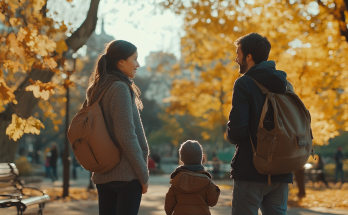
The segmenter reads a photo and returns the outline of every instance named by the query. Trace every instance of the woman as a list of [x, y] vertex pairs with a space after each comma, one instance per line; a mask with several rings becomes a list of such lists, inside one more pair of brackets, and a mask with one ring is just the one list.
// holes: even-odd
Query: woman
[[109, 43], [106, 48], [105, 54], [101, 55], [98, 60], [94, 71], [90, 77], [89, 84], [87, 91], [87, 102], [83, 105], [91, 105], [97, 100], [104, 89], [108, 88], [100, 102], [106, 125], [111, 138], [120, 150], [121, 158], [120, 163], [113, 169], [103, 174], [93, 173], [92, 180], [96, 185], [98, 191], [99, 211], [99, 215], [124, 214], [137, 214], [138, 212], [142, 194], [146, 194], [148, 187], [148, 178], [149, 178], [147, 165], [149, 150], [143, 127], [138, 109], [142, 109], [143, 105], [139, 97], [140, 91], [131, 79], [135, 77], [136, 71], [139, 66], [137, 48], [132, 44], [126, 41], [118, 40]]

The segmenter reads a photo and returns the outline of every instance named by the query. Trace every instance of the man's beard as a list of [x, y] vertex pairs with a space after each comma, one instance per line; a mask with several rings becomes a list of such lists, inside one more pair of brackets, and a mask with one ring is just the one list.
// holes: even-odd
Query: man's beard
[[247, 71], [248, 67], [247, 63], [245, 59], [243, 59], [242, 62], [242, 64], [239, 64], [239, 73], [241, 74], [245, 74]]

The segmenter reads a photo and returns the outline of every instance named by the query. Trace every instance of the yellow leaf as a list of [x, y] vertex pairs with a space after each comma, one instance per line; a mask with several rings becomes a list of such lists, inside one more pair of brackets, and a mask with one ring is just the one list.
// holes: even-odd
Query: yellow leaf
[[31, 80], [32, 85], [30, 85], [25, 88], [27, 92], [28, 91], [33, 91], [34, 96], [37, 98], [43, 98], [44, 100], [48, 100], [50, 93], [53, 94], [55, 94], [54, 88], [58, 87], [58, 84], [51, 82], [46, 83], [42, 83], [40, 80], [34, 81]]
[[24, 129], [25, 119], [24, 121], [21, 117], [20, 119], [16, 114], [13, 114], [12, 117], [12, 123], [7, 127], [6, 131], [6, 135], [8, 135], [10, 139], [14, 139], [12, 140], [17, 141], [24, 133]]
[[13, 90], [6, 85], [6, 83], [3, 78], [0, 77], [0, 102], [1, 100], [4, 104], [8, 104], [10, 102], [14, 102], [12, 103], [17, 104], [17, 101], [15, 99], [15, 95], [13, 94]]
[[0, 113], [4, 111], [6, 109], [2, 106], [4, 105], [3, 101], [0, 100]]
[[0, 20], [3, 21], [5, 20], [6, 16], [2, 13], [0, 13]]
[[20, 44], [16, 37], [14, 33], [8, 34], [6, 44], [9, 45], [10, 48], [9, 49], [12, 53], [16, 54], [19, 58], [23, 58], [25, 55], [25, 51], [22, 45], [23, 44]]
[[18, 41], [23, 42], [23, 41], [28, 34], [28, 32], [27, 28], [23, 28], [21, 27], [17, 35], [17, 37]]
[[32, 5], [34, 9], [34, 10], [39, 11], [40, 11], [43, 6], [45, 5], [46, 1], [47, 0], [34, 0], [32, 1]]
[[15, 73], [19, 71], [20, 68], [21, 70], [21, 72], [25, 73], [26, 71], [26, 70], [25, 66], [18, 61], [6, 60], [4, 60], [3, 63], [3, 65], [5, 69], [9, 69], [12, 70], [13, 73]]
[[44, 65], [50, 68], [51, 69], [53, 69], [58, 66], [58, 65], [54, 59], [55, 58], [44, 58]]
[[32, 117], [30, 117], [26, 120], [19, 117], [15, 114], [13, 114], [12, 117], [12, 123], [7, 127], [6, 132], [6, 136], [7, 134], [11, 140], [12, 138], [15, 142], [16, 141], [22, 137], [24, 133], [40, 134], [40, 129], [45, 127], [41, 121]]
[[9, 23], [10, 21], [11, 26], [15, 27], [21, 24], [20, 19], [18, 18], [10, 18]]
[[29, 117], [26, 121], [24, 129], [24, 133], [30, 133], [39, 135], [40, 133], [40, 129], [42, 128], [44, 129], [45, 127], [41, 121], [37, 119], [36, 119], [31, 116], [32, 117]]
[[61, 40], [57, 42], [56, 41], [57, 46], [56, 51], [59, 55], [61, 58], [62, 56], [62, 54], [66, 51], [68, 50], [68, 46], [66, 44], [64, 39]]
[[53, 40], [49, 39], [46, 35], [37, 35], [36, 37], [37, 31], [31, 31], [31, 35], [32, 36], [28, 37], [32, 39], [28, 41], [26, 41], [26, 45], [30, 48], [30, 51], [34, 52], [44, 57], [47, 56], [49, 52], [53, 52], [56, 48], [56, 44]]

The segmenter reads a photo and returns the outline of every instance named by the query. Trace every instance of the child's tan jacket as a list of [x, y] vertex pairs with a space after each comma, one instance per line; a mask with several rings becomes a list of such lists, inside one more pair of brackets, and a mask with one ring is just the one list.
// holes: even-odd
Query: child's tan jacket
[[203, 170], [196, 172], [188, 171], [190, 170], [177, 169], [171, 176], [171, 187], [166, 195], [165, 204], [165, 211], [167, 215], [210, 215], [209, 206], [214, 206], [217, 204], [220, 193], [220, 188], [211, 181], [211, 176], [207, 171]]

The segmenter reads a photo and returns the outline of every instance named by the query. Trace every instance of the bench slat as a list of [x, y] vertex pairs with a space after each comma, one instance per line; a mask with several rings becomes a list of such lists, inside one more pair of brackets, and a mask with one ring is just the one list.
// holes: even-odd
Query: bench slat
[[0, 163], [0, 168], [10, 168], [8, 164], [6, 163]]
[[0, 177], [0, 181], [10, 181], [15, 179], [17, 177], [14, 175], [8, 175], [6, 176]]
[[[0, 195], [7, 195], [16, 196], [20, 196], [22, 195], [18, 189], [8, 189], [4, 190], [0, 190]], [[2, 198], [1, 196], [0, 198]]]
[[4, 200], [0, 200], [0, 203], [6, 203], [9, 202], [7, 203], [14, 202], [21, 202], [17, 199], [2, 199]]
[[12, 173], [12, 170], [9, 168], [5, 169], [0, 169], [0, 175], [3, 174], [7, 174]]
[[0, 182], [0, 188], [13, 186], [17, 184], [15, 181], [11, 181], [13, 182]]
[[45, 195], [41, 196], [31, 197], [27, 199], [22, 199], [22, 201], [21, 202], [26, 205], [29, 206], [34, 204], [38, 204], [48, 202], [50, 199], [49, 195]]
[[[10, 168], [8, 163], [0, 163], [0, 168]], [[16, 167], [14, 163], [10, 163], [10, 164], [13, 168], [17, 168]]]
[[[13, 172], [10, 170], [6, 171], [4, 171], [0, 173], [0, 175], [5, 174], [13, 174]], [[15, 169], [14, 172], [16, 174], [18, 175], [18, 170]]]

